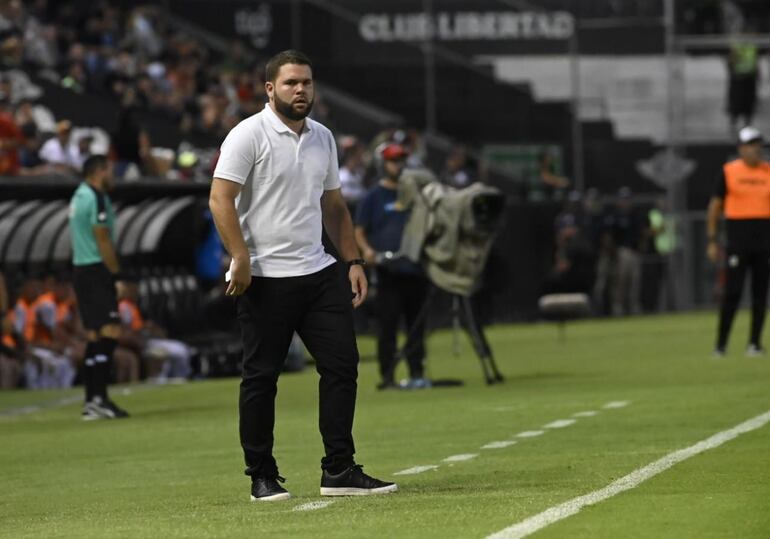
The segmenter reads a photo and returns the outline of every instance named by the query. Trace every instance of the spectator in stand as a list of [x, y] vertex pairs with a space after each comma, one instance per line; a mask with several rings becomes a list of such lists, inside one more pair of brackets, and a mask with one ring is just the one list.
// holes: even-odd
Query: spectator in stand
[[222, 60], [218, 66], [219, 70], [230, 73], [242, 73], [247, 71], [250, 67], [250, 63], [247, 57], [247, 53], [243, 43], [240, 39], [233, 39], [229, 44], [226, 52]]
[[56, 136], [51, 138], [44, 143], [40, 150], [39, 156], [43, 162], [51, 166], [54, 171], [64, 174], [71, 175], [75, 175], [80, 170], [81, 164], [81, 155], [78, 147], [72, 143], [72, 123], [68, 120], [60, 120], [56, 126]]
[[21, 130], [24, 141], [18, 150], [20, 165], [19, 175], [34, 175], [47, 173], [49, 168], [39, 156], [43, 141], [43, 133], [54, 132], [56, 123], [54, 117], [50, 110], [45, 106], [36, 104], [30, 98], [24, 98], [17, 106], [15, 117], [17, 124]]
[[128, 281], [120, 281], [118, 285], [119, 312], [124, 330], [124, 335], [133, 341], [138, 353], [146, 359], [155, 358], [162, 358], [164, 365], [154, 381], [158, 383], [166, 383], [167, 381], [180, 382], [186, 381], [191, 373], [191, 364], [192, 350], [188, 345], [180, 341], [167, 338], [165, 330], [150, 320], [145, 321], [141, 314], [137, 304], [138, 292], [136, 283]]
[[19, 151], [24, 143], [24, 137], [22, 132], [17, 124], [11, 111], [7, 94], [0, 94], [0, 176], [13, 176], [19, 174], [20, 166]]
[[20, 168], [19, 175], [26, 176], [45, 174], [49, 168], [40, 158], [39, 153], [41, 146], [41, 138], [34, 125], [35, 124], [25, 124], [22, 128], [22, 132], [24, 136], [24, 143], [19, 149]]
[[15, 118], [17, 124], [23, 131], [26, 126], [33, 126], [38, 133], [54, 133], [56, 126], [56, 122], [53, 114], [46, 106], [35, 103], [34, 100], [25, 97], [19, 101], [16, 109]]
[[22, 63], [24, 51], [23, 32], [24, 25], [23, 16], [24, 15], [22, 3], [18, 0], [5, 0], [0, 3], [0, 64], [5, 67], [19, 67]]
[[112, 135], [113, 149], [116, 155], [115, 174], [118, 178], [124, 179], [127, 175], [131, 176], [141, 173], [143, 160], [140, 150], [140, 138], [142, 130], [139, 118], [139, 109], [136, 102], [137, 98], [136, 91], [132, 88], [128, 88], [124, 93], [118, 118], [116, 131]]
[[461, 146], [455, 146], [449, 153], [446, 160], [444, 169], [440, 175], [440, 180], [445, 184], [455, 188], [460, 189], [467, 187], [476, 181], [475, 174], [469, 164], [468, 156], [465, 148]]

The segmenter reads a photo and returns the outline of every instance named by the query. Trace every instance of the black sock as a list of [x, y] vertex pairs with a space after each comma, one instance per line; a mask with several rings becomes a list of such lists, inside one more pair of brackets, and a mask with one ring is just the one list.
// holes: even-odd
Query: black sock
[[92, 400], [95, 395], [95, 384], [96, 364], [94, 358], [96, 346], [96, 342], [89, 341], [88, 340], [84, 355], [83, 379], [85, 394], [85, 401], [88, 402]]
[[96, 352], [94, 358], [96, 363], [95, 376], [96, 381], [95, 386], [95, 394], [99, 396], [104, 400], [108, 400], [108, 387], [111, 375], [112, 357], [117, 346], [117, 340], [104, 337], [101, 337], [96, 344]]

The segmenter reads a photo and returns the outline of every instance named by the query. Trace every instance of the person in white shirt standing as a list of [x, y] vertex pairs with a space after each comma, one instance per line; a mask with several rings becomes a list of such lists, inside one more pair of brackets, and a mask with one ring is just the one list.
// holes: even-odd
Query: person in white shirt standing
[[[322, 461], [321, 495], [356, 495], [395, 492], [398, 486], [369, 477], [354, 460], [352, 430], [357, 384], [358, 355], [351, 311], [366, 299], [367, 283], [355, 239], [351, 219], [340, 191], [336, 145], [329, 129], [307, 117], [313, 106], [314, 92], [311, 61], [300, 51], [289, 50], [279, 53], [267, 62], [265, 88], [270, 101], [263, 111], [239, 123], [225, 138], [214, 174], [210, 196], [210, 208], [223, 242], [232, 258], [226, 295], [235, 296], [244, 350], [239, 406], [241, 443], [247, 468], [245, 473], [252, 478], [251, 501], [275, 501], [289, 498], [272, 452], [277, 380], [295, 330], [315, 359], [320, 378], [319, 424], [325, 450]], [[346, 266], [347, 280], [341, 276], [340, 265], [322, 246], [322, 224]]]

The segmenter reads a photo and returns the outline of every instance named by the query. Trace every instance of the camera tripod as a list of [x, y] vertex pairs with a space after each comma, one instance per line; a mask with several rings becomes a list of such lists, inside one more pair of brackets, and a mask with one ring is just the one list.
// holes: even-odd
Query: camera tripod
[[[499, 371], [482, 327], [475, 314], [470, 297], [451, 294], [452, 306], [451, 310], [454, 335], [454, 354], [459, 356], [459, 344], [457, 336], [461, 327], [465, 329], [472, 343], [475, 352], [480, 362], [485, 381], [489, 385], [502, 382], [504, 378]], [[424, 303], [412, 327], [408, 330], [406, 343], [410, 342], [417, 329], [426, 319], [431, 305], [439, 288], [432, 284], [429, 289]], [[394, 364], [406, 356], [408, 350], [406, 345], [398, 351], [394, 359]]]

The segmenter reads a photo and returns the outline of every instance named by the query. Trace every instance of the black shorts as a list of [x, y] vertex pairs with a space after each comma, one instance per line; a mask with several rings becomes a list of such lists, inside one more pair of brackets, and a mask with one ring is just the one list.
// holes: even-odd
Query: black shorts
[[90, 330], [99, 330], [107, 324], [120, 324], [120, 318], [113, 275], [109, 271], [102, 263], [74, 267], [74, 286], [78, 307], [84, 327]]

